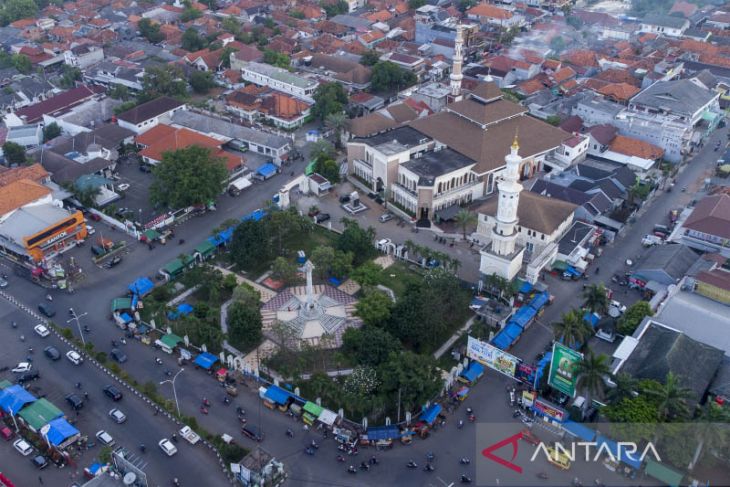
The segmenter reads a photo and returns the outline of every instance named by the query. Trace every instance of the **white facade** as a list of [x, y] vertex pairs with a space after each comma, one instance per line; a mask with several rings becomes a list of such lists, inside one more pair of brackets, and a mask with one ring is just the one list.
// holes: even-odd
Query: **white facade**
[[104, 59], [103, 49], [96, 46], [84, 46], [83, 52], [75, 53], [73, 49], [64, 52], [64, 63], [71, 66], [77, 67], [82, 70], [90, 66], [100, 62]]
[[120, 119], [117, 120], [118, 125], [133, 131], [137, 134], [143, 133], [161, 123], [161, 120], [167, 120], [177, 111], [187, 109], [185, 104], [146, 120], [137, 123], [133, 123]]
[[310, 103], [314, 103], [313, 95], [316, 89], [320, 85], [317, 81], [297, 76], [284, 69], [260, 63], [250, 62], [245, 65], [241, 71], [243, 79], [248, 82], [267, 87], [289, 94]]
[[683, 32], [689, 28], [689, 21], [685, 21], [684, 25], [678, 28], [651, 24], [641, 23], [641, 32], [654, 33], [654, 34], [663, 35], [671, 37], [680, 37], [685, 33]]

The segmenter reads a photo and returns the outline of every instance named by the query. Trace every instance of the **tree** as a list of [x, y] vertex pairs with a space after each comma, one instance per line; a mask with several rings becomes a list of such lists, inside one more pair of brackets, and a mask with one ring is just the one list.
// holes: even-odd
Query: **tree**
[[593, 351], [589, 350], [578, 365], [576, 387], [578, 390], [583, 392], [586, 398], [585, 405], [589, 407], [593, 397], [602, 398], [605, 388], [605, 379], [610, 373], [610, 369], [607, 356], [602, 354], [596, 356]]
[[313, 250], [310, 256], [310, 259], [315, 268], [315, 272], [319, 277], [321, 279], [325, 279], [329, 272], [335, 259], [335, 249], [329, 246], [319, 246]]
[[558, 35], [551, 39], [549, 44], [550, 48], [555, 54], [559, 54], [566, 49], [566, 41], [562, 36]]
[[426, 1], [424, 0], [408, 0], [408, 5], [409, 9], [414, 10], [415, 10], [425, 5]]
[[6, 0], [2, 6], [2, 10], [0, 10], [0, 19], [3, 25], [6, 25], [20, 19], [33, 18], [37, 16], [38, 12], [38, 7], [33, 0]]
[[610, 421], [618, 423], [649, 424], [656, 423], [658, 411], [655, 405], [647, 397], [641, 396], [631, 398], [624, 398], [615, 404], [605, 407], [601, 411]]
[[196, 29], [192, 28], [187, 28], [183, 34], [181, 40], [181, 47], [187, 51], [194, 52], [202, 49], [206, 47], [207, 43], [205, 39], [201, 37]]
[[192, 88], [196, 93], [203, 94], [207, 93], [210, 89], [216, 86], [211, 72], [202, 71], [194, 70], [190, 76], [189, 82]]
[[602, 283], [594, 284], [589, 285], [583, 289], [582, 296], [584, 303], [584, 307], [594, 313], [603, 314], [608, 310], [608, 298], [606, 289]]
[[433, 358], [427, 355], [421, 355], [408, 351], [401, 352], [391, 352], [387, 360], [377, 369], [382, 381], [381, 389], [388, 399], [396, 403], [400, 398], [400, 404], [395, 404], [401, 411], [413, 411], [439, 392], [442, 386], [441, 376]]
[[269, 233], [275, 240], [277, 252], [280, 256], [283, 252], [284, 237], [295, 239], [311, 231], [312, 227], [312, 223], [306, 218], [299, 215], [294, 208], [282, 211], [271, 210], [265, 220], [269, 228]]
[[233, 260], [237, 265], [245, 269], [249, 269], [256, 266], [261, 262], [265, 262], [269, 260], [273, 254], [273, 249], [268, 244], [270, 237], [266, 223], [263, 221], [257, 221], [249, 220], [243, 222], [235, 228], [230, 248]]
[[52, 122], [44, 127], [43, 131], [44, 141], [45, 142], [49, 141], [61, 135], [62, 131], [61, 127], [54, 122]]
[[642, 389], [642, 393], [657, 403], [657, 420], [664, 421], [689, 417], [690, 412], [687, 400], [692, 397], [692, 391], [681, 384], [679, 377], [670, 371], [666, 376], [664, 384], [656, 383], [652, 385], [646, 386]]
[[552, 116], [548, 116], [545, 120], [548, 124], [555, 126], [556, 126], [560, 125], [561, 121], [560, 117], [556, 115], [550, 115]]
[[109, 90], [109, 96], [114, 99], [125, 101], [130, 98], [129, 90], [125, 85], [116, 84]]
[[375, 92], [383, 92], [395, 90], [399, 91], [416, 83], [417, 79], [414, 73], [401, 68], [397, 65], [389, 61], [380, 61], [372, 67], [371, 84], [371, 89]]
[[205, 204], [214, 200], [222, 193], [228, 173], [225, 163], [223, 159], [212, 155], [210, 149], [194, 145], [185, 148], [164, 153], [161, 163], [153, 168], [154, 180], [149, 190], [152, 202], [170, 208], [183, 208], [194, 205]]
[[607, 398], [611, 404], [617, 404], [626, 398], [630, 399], [636, 396], [638, 388], [638, 381], [628, 373], [622, 372], [613, 377], [614, 387], [610, 388], [607, 393]]
[[232, 294], [232, 299], [237, 302], [241, 302], [243, 305], [251, 307], [256, 306], [260, 301], [260, 293], [250, 285], [245, 282], [241, 284], [234, 287]]
[[227, 46], [222, 49], [220, 58], [222, 67], [227, 68], [231, 68], [231, 56], [233, 53], [238, 51], [238, 49], [231, 46]]
[[152, 67], [146, 69], [143, 79], [143, 91], [140, 97], [140, 102], [148, 101], [163, 96], [168, 96], [178, 98], [182, 98], [187, 96], [187, 83], [184, 78], [182, 70], [179, 66], [166, 64]]
[[197, 9], [193, 6], [189, 0], [185, 0], [183, 3], [185, 7], [180, 17], [180, 21], [184, 23], [194, 20], [202, 16], [202, 12]]
[[33, 68], [32, 64], [30, 60], [27, 56], [20, 54], [12, 54], [11, 60], [13, 67], [19, 72], [23, 74], [29, 74]]
[[582, 20], [578, 17], [574, 16], [571, 15], [566, 18], [566, 23], [572, 27], [577, 30], [579, 30], [582, 28], [583, 24]]
[[379, 283], [382, 269], [379, 265], [371, 261], [366, 261], [352, 272], [351, 278], [357, 282], [362, 286], [373, 286]]
[[321, 83], [313, 93], [314, 104], [311, 110], [312, 115], [323, 122], [329, 114], [342, 112], [345, 106], [348, 102], [348, 96], [343, 86], [337, 82]]
[[356, 304], [356, 310], [357, 314], [363, 321], [367, 325], [381, 327], [389, 320], [393, 306], [393, 302], [388, 295], [383, 292], [375, 290], [370, 290]]
[[156, 44], [161, 42], [165, 39], [165, 35], [161, 32], [159, 24], [154, 22], [148, 18], [142, 18], [137, 25], [141, 36], [145, 38], [149, 43]]
[[375, 230], [371, 227], [364, 229], [360, 227], [356, 221], [348, 219], [342, 219], [345, 226], [343, 233], [338, 237], [337, 248], [342, 251], [352, 253], [354, 257], [354, 264], [358, 266], [374, 257], [378, 253], [374, 246]]
[[70, 88], [75, 86], [76, 82], [82, 80], [82, 72], [78, 67], [66, 65], [64, 64], [62, 69], [63, 73], [60, 79], [59, 83], [62, 87], [66, 88]]
[[366, 325], [360, 328], [348, 328], [343, 335], [342, 339], [343, 343], [343, 352], [351, 355], [355, 363], [373, 366], [376, 367], [386, 361], [391, 352], [399, 352], [401, 348], [400, 342], [388, 332], [380, 328]]
[[228, 16], [223, 19], [221, 26], [222, 29], [238, 38], [242, 32], [242, 28], [240, 23], [234, 16]]
[[562, 314], [560, 321], [553, 324], [554, 334], [559, 341], [571, 348], [575, 348], [580, 344], [585, 344], [592, 333], [591, 328], [587, 325], [578, 311], [574, 309]]
[[627, 311], [618, 319], [618, 332], [624, 335], [632, 335], [636, 329], [645, 317], [654, 315], [649, 303], [645, 301], [638, 301], [629, 307]]
[[693, 430], [698, 440], [698, 444], [690, 466], [690, 470], [696, 465], [704, 449], [711, 452], [723, 446], [727, 446], [730, 439], [730, 433], [726, 427], [718, 427], [717, 425], [721, 423], [725, 424], [730, 423], [730, 412], [725, 408], [714, 401], [708, 400], [702, 408], [699, 416], [696, 421], [697, 426]]
[[261, 315], [258, 307], [247, 306], [239, 302], [235, 302], [229, 307], [227, 319], [229, 339], [232, 345], [242, 351], [247, 351], [258, 345], [262, 337], [262, 326]]
[[328, 128], [333, 130], [335, 135], [335, 145], [338, 149], [342, 147], [342, 131], [345, 126], [347, 119], [343, 112], [338, 112], [334, 113], [331, 113], [325, 117], [325, 126]]
[[315, 160], [322, 158], [327, 158], [331, 159], [334, 158], [335, 154], [334, 146], [330, 142], [325, 139], [318, 140], [309, 144], [309, 149], [310, 157]]
[[478, 3], [478, 1], [476, 0], [459, 0], [457, 4], [457, 8], [460, 12], [464, 13], [465, 12]]
[[284, 69], [288, 69], [290, 67], [291, 61], [288, 55], [268, 49], [264, 49], [264, 54], [263, 61], [268, 64], [279, 67]]
[[376, 50], [370, 49], [363, 53], [360, 59], [360, 64], [367, 66], [372, 66], [379, 62], [380, 58], [379, 54]]
[[8, 163], [13, 164], [24, 164], [26, 161], [26, 153], [24, 147], [14, 142], [8, 141], [3, 144], [2, 149], [5, 158]]
[[324, 177], [332, 183], [335, 184], [340, 181], [340, 173], [339, 166], [335, 160], [329, 157], [320, 157], [315, 160], [314, 171]]
[[346, 1], [342, 0], [337, 0], [333, 2], [329, 1], [324, 1], [320, 2], [320, 5], [325, 11], [327, 18], [330, 18], [337, 15], [349, 13], [349, 7]]
[[462, 209], [454, 216], [455, 223], [459, 226], [462, 231], [464, 240], [466, 240], [467, 228], [469, 228], [476, 225], [478, 221], [477, 215], [473, 213], [466, 209]]
[[277, 257], [272, 264], [272, 277], [277, 280], [282, 281], [284, 284], [289, 285], [297, 281], [298, 277], [298, 269], [296, 265], [283, 257]]

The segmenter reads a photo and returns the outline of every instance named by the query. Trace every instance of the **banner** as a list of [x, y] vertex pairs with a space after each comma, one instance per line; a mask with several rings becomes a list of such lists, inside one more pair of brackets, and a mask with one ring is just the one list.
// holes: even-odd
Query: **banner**
[[480, 362], [497, 371], [510, 377], [515, 377], [517, 366], [521, 360], [509, 354], [498, 348], [469, 336], [467, 346], [467, 356], [472, 359]]
[[551, 364], [548, 379], [548, 384], [552, 387], [570, 397], [574, 397], [578, 366], [583, 357], [582, 354], [559, 343], [554, 342]]
[[565, 411], [541, 399], [537, 398], [534, 402], [532, 408], [536, 411], [556, 421], [561, 422], [565, 419], [566, 415]]

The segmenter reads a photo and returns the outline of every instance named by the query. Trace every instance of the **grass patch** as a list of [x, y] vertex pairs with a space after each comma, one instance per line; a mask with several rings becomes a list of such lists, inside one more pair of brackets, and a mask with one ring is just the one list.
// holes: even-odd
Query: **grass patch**
[[397, 297], [403, 296], [408, 285], [412, 283], [419, 283], [423, 278], [418, 271], [401, 262], [397, 262], [386, 269], [382, 269], [378, 279], [378, 283], [393, 290]]

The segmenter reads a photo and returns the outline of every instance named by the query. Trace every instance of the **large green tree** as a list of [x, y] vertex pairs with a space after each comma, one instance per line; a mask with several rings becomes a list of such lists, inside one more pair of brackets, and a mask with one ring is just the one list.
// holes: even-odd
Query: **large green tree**
[[386, 331], [380, 328], [367, 325], [361, 328], [348, 328], [343, 335], [343, 352], [352, 356], [353, 362], [376, 367], [387, 360], [391, 352], [398, 352], [402, 349], [400, 343], [396, 338]]
[[416, 75], [412, 72], [404, 69], [389, 61], [380, 61], [373, 66], [371, 80], [371, 89], [375, 92], [384, 92], [396, 90], [400, 91], [416, 83], [417, 79]]
[[605, 379], [610, 373], [610, 369], [607, 356], [602, 354], [596, 356], [593, 351], [589, 350], [584, 356], [582, 361], [578, 365], [576, 387], [579, 391], [583, 393], [586, 399], [586, 407], [589, 407], [593, 398], [602, 398], [605, 390]]
[[228, 309], [227, 323], [228, 325], [228, 336], [231, 344], [240, 350], [246, 352], [258, 345], [262, 337], [262, 324], [260, 311], [258, 307], [248, 306], [239, 302], [234, 302]]
[[7, 162], [11, 164], [23, 164], [27, 161], [26, 153], [24, 147], [14, 142], [8, 141], [3, 144], [2, 148], [4, 156]]
[[653, 311], [647, 301], [638, 301], [630, 306], [624, 314], [618, 319], [618, 332], [624, 335], [631, 335], [636, 329], [646, 316], [653, 316]]
[[196, 29], [190, 28], [184, 31], [184, 33], [181, 39], [181, 47], [187, 51], [194, 52], [204, 48], [207, 46], [207, 42], [205, 38], [201, 37]]
[[54, 122], [52, 122], [44, 127], [43, 131], [44, 141], [45, 142], [49, 141], [61, 135], [62, 131], [60, 126]]
[[213, 79], [213, 76], [211, 72], [209, 72], [194, 70], [190, 75], [189, 82], [192, 88], [196, 93], [203, 94], [208, 93], [208, 91], [216, 85]]
[[372, 66], [376, 64], [380, 59], [380, 54], [375, 50], [371, 49], [364, 52], [361, 56], [360, 60], [360, 64], [367, 66]]
[[392, 309], [394, 304], [388, 295], [381, 291], [375, 290], [368, 290], [365, 294], [356, 304], [356, 312], [366, 325], [375, 326], [383, 326], [390, 318]]
[[338, 149], [342, 147], [342, 130], [344, 129], [347, 119], [343, 112], [330, 113], [330, 114], [326, 116], [324, 121], [326, 127], [334, 131], [335, 139], [335, 145]]
[[358, 225], [356, 221], [348, 219], [342, 219], [345, 226], [343, 233], [339, 236], [336, 247], [344, 252], [349, 252], [353, 254], [353, 264], [357, 266], [372, 258], [377, 255], [377, 251], [374, 246], [375, 230], [371, 227], [364, 229]]
[[319, 157], [315, 160], [314, 171], [322, 176], [332, 183], [335, 184], [340, 181], [340, 167], [334, 159], [329, 157]]
[[643, 385], [642, 394], [656, 402], [657, 408], [658, 420], [665, 421], [680, 419], [689, 417], [691, 412], [687, 401], [692, 398], [692, 391], [682, 385], [680, 377], [669, 371], [663, 384], [657, 382], [650, 385]]
[[320, 5], [325, 11], [327, 18], [330, 18], [337, 15], [349, 13], [349, 7], [347, 2], [343, 0], [328, 0], [326, 1], [321, 1]]
[[560, 341], [568, 347], [575, 348], [578, 344], [585, 345], [588, 339], [592, 334], [592, 330], [583, 319], [579, 311], [573, 309], [562, 314], [560, 321], [553, 324], [554, 336]]
[[638, 393], [638, 381], [631, 375], [622, 371], [612, 379], [615, 386], [608, 389], [607, 396], [608, 401], [612, 404], [617, 404], [626, 398], [631, 399]]
[[298, 236], [303, 236], [312, 230], [312, 224], [308, 219], [301, 216], [297, 213], [296, 209], [292, 207], [287, 210], [281, 211], [272, 209], [264, 220], [269, 228], [269, 232], [273, 239], [278, 256], [283, 254], [285, 239], [295, 240]]
[[19, 72], [23, 74], [28, 74], [32, 71], [33, 67], [31, 61], [27, 56], [20, 54], [13, 54], [11, 58], [13, 67]]
[[277, 257], [272, 264], [272, 277], [282, 282], [286, 285], [290, 285], [298, 280], [298, 269], [296, 265], [285, 257]]
[[5, 0], [0, 6], [0, 22], [4, 25], [6, 25], [20, 19], [33, 18], [38, 14], [38, 5], [32, 0]]
[[193, 205], [205, 204], [215, 200], [222, 193], [228, 173], [223, 159], [212, 155], [210, 149], [193, 145], [189, 147], [164, 153], [161, 163], [153, 168], [154, 181], [150, 187], [150, 196], [153, 203], [174, 209], [183, 208]]
[[[422, 355], [407, 351], [402, 352], [391, 352], [387, 361], [378, 368], [378, 374], [382, 381], [381, 391], [385, 394], [388, 401], [402, 411], [417, 411], [426, 401], [430, 400], [438, 393], [442, 386], [441, 376], [433, 358], [427, 355]], [[400, 398], [400, 405], [397, 404]]]
[[375, 286], [380, 280], [383, 268], [377, 264], [371, 261], [366, 261], [352, 272], [351, 278], [357, 282], [362, 286]]
[[311, 114], [323, 122], [328, 115], [335, 113], [341, 113], [348, 102], [348, 96], [343, 86], [337, 82], [321, 83], [314, 92], [313, 97], [315, 102], [311, 110]]
[[604, 314], [608, 308], [608, 298], [605, 286], [601, 283], [597, 284], [590, 284], [583, 289], [582, 295], [584, 303], [584, 307], [595, 313]]
[[269, 231], [265, 221], [257, 221], [249, 220], [243, 222], [235, 228], [230, 248], [232, 257], [236, 264], [245, 269], [255, 268], [262, 262], [268, 261], [274, 253], [274, 249], [268, 244], [270, 237]]
[[168, 96], [176, 98], [183, 98], [187, 96], [187, 84], [184, 75], [180, 66], [165, 64], [167, 65], [154, 66], [146, 69], [143, 79], [143, 90], [140, 97], [140, 102], [148, 101], [163, 96]]
[[154, 22], [148, 18], [142, 18], [137, 25], [140, 35], [149, 41], [150, 43], [155, 44], [162, 42], [165, 38], [164, 34], [161, 32], [159, 24]]
[[60, 79], [59, 84], [64, 88], [71, 88], [75, 86], [76, 82], [82, 80], [82, 72], [78, 67], [66, 65], [64, 63], [62, 70], [62, 75]]

